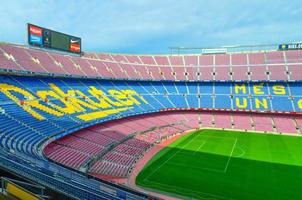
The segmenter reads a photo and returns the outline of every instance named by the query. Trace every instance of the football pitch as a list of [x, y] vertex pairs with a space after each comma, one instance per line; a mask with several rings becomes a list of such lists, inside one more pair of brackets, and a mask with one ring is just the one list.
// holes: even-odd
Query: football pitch
[[232, 200], [295, 200], [302, 199], [302, 137], [230, 131], [216, 130], [207, 129], [195, 132], [184, 136], [163, 149], [152, 158], [139, 174], [136, 179], [136, 184], [144, 189], [184, 199]]

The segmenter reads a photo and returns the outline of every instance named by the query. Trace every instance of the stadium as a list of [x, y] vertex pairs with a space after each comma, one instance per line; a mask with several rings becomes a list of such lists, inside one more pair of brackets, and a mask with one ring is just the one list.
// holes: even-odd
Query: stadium
[[26, 44], [20, 44], [5, 42], [0, 43], [0, 156], [1, 182], [0, 199], [193, 199], [223, 200], [302, 199], [300, 188], [300, 181], [302, 177], [302, 43], [293, 42], [265, 45], [247, 45], [198, 48], [174, 47], [167, 54], [109, 53], [82, 50], [82, 38], [63, 33], [28, 22], [26, 26]]

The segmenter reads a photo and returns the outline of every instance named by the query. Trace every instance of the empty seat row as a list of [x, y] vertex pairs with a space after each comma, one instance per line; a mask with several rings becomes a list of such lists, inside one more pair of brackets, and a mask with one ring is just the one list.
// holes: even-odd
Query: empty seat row
[[170, 55], [151, 56], [123, 55], [88, 53], [82, 57], [65, 55], [33, 49], [22, 46], [7, 44], [0, 44], [0, 68], [9, 71], [22, 71], [63, 75], [69, 75], [89, 77], [97, 77], [117, 79], [164, 80], [184, 80], [196, 81], [201, 80], [230, 81], [235, 80], [239, 81], [246, 80], [302, 80], [302, 51], [275, 51], [259, 53], [244, 53], [228, 54], [206, 55]]
[[[235, 112], [229, 113], [210, 111], [205, 112], [197, 111], [176, 111], [172, 112], [152, 114], [137, 117], [133, 117], [128, 120], [123, 119], [113, 122], [108, 122], [114, 130], [115, 124], [121, 124], [131, 127], [135, 122], [148, 121], [155, 118], [161, 125], [164, 120], [167, 125], [158, 126], [158, 128], [148, 131], [148, 128], [155, 127], [151, 124], [142, 126], [144, 129], [139, 128], [140, 131], [145, 131], [141, 134], [137, 134], [134, 138], [126, 140], [112, 149], [97, 161], [88, 171], [92, 174], [98, 174], [115, 177], [127, 177], [137, 161], [146, 151], [158, 142], [165, 138], [170, 137], [177, 133], [181, 133], [187, 130], [202, 128], [213, 128], [234, 129], [248, 131], [273, 132], [285, 134], [292, 134], [296, 135], [301, 134], [302, 122], [302, 118], [295, 116], [287, 116], [272, 114], [238, 113]], [[59, 142], [55, 142], [45, 149], [49, 158], [75, 168], [79, 167], [79, 163], [83, 163], [83, 157], [76, 158], [73, 154], [69, 155], [70, 150], [65, 153], [64, 147], [53, 145]], [[99, 133], [93, 135], [96, 141], [98, 136], [103, 137], [101, 133], [106, 123], [93, 127], [93, 129]], [[78, 137], [73, 137], [69, 136], [65, 137], [66, 143], [77, 142], [82, 143]], [[87, 143], [85, 148], [89, 149], [91, 144]], [[82, 153], [81, 146], [77, 150]], [[87, 134], [87, 128], [82, 131]], [[93, 157], [86, 152], [90, 159]], [[78, 135], [81, 131], [74, 134]], [[75, 161], [71, 162], [72, 159], [76, 159]], [[127, 137], [126, 133], [123, 137]], [[60, 160], [62, 156], [64, 159]], [[58, 157], [59, 154], [63, 155]]]

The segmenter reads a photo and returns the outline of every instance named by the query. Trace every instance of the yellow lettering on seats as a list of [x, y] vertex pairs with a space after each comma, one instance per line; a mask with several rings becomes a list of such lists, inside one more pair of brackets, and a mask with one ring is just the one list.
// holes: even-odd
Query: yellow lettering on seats
[[[0, 91], [13, 101], [23, 109], [37, 119], [43, 120], [46, 118], [38, 111], [42, 111], [58, 117], [62, 116], [65, 114], [72, 114], [79, 113], [76, 117], [85, 121], [93, 120], [99, 118], [105, 117], [109, 115], [121, 112], [133, 108], [132, 106], [141, 104], [142, 102], [148, 104], [148, 102], [134, 90], [108, 90], [108, 92], [111, 96], [106, 95], [106, 93], [92, 86], [88, 91], [94, 98], [88, 97], [80, 90], [69, 90], [66, 92], [62, 90], [54, 84], [50, 83], [49, 85], [52, 90], [44, 90], [36, 91], [35, 95], [30, 93], [30, 92], [9, 84], [0, 84]], [[88, 108], [94, 110], [89, 113], [85, 110]], [[47, 104], [43, 103], [45, 99], [48, 99]], [[105, 109], [101, 111], [97, 109], [100, 108]], [[17, 97], [22, 96], [20, 99]], [[95, 98], [98, 102], [95, 102]], [[113, 108], [115, 107], [121, 107], [119, 108]]]
[[83, 95], [84, 94], [79, 91], [75, 90], [68, 90], [67, 93], [65, 93], [58, 87], [54, 84], [51, 83], [49, 84], [52, 89], [62, 97], [65, 98], [67, 97], [71, 104], [74, 108], [72, 111], [74, 112], [72, 113], [83, 112], [87, 110], [83, 107], [87, 107], [96, 111], [97, 107], [89, 104], [76, 97], [76, 95], [77, 93], [81, 95]]
[[298, 100], [298, 106], [301, 111], [302, 109], [302, 99]]
[[99, 100], [102, 107], [102, 108], [111, 107], [111, 105], [121, 107], [119, 106], [124, 106], [119, 102], [112, 101], [109, 97], [107, 97], [103, 91], [98, 89], [93, 86], [90, 86], [90, 90], [88, 90], [89, 93], [93, 95], [93, 96]]
[[[94, 107], [101, 108], [103, 108], [100, 104], [94, 101], [87, 96], [85, 94], [78, 90], [76, 90], [76, 92], [79, 96], [83, 98], [85, 97], [85, 102], [88, 102], [88, 104], [94, 106], [92, 107], [88, 107], [94, 109]], [[82, 100], [81, 104], [83, 102]]]
[[257, 85], [253, 85], [253, 88], [254, 94], [259, 94], [257, 95], [266, 94], [261, 90], [263, 89], [263, 85], [265, 84], [261, 83]]
[[70, 101], [77, 106], [82, 107], [86, 107], [94, 110], [98, 109], [98, 107], [93, 101], [88, 98], [86, 98], [87, 102], [82, 100], [82, 97], [85, 96], [81, 91], [77, 90], [75, 90], [75, 93], [79, 95], [76, 97], [77, 96], [70, 98]]
[[263, 100], [259, 100], [257, 97], [255, 100], [255, 104], [256, 108], [260, 108], [260, 106], [261, 106], [266, 109], [268, 108], [267, 99], [263, 98], [261, 99]]
[[77, 112], [77, 108], [74, 107], [69, 101], [65, 101], [64, 98], [63, 98], [53, 91], [49, 90], [51, 91], [38, 91], [36, 92], [37, 96], [38, 96], [42, 99], [44, 99], [50, 97], [54, 98], [58, 100], [67, 107], [62, 107], [54, 103], [53, 101], [49, 100], [49, 102], [48, 104], [52, 107], [60, 111], [61, 112], [68, 114], [72, 114]]
[[134, 102], [129, 98], [128, 98], [126, 94], [120, 91], [116, 90], [115, 90], [111, 89], [113, 90], [108, 90], [108, 93], [111, 95], [118, 101], [124, 105], [130, 106], [134, 104], [136, 102]]
[[286, 93], [285, 86], [281, 85], [275, 85], [274, 84], [273, 89], [274, 94], [279, 95], [285, 95]]
[[[29, 113], [34, 117], [40, 120], [44, 120], [46, 118], [45, 117], [32, 109], [30, 108], [35, 108], [50, 114], [57, 116], [63, 116], [63, 113], [57, 111], [46, 106], [42, 104], [40, 104], [39, 100], [35, 99], [37, 98], [29, 92], [15, 86], [7, 84], [0, 84], [0, 91], [2, 92], [8, 97], [12, 100], [18, 105], [22, 107], [23, 109]], [[10, 92], [15, 92], [20, 94], [32, 100], [29, 101], [27, 100], [24, 101], [25, 106], [22, 106], [20, 103], [20, 99], [19, 99]]]
[[239, 94], [239, 90], [241, 90], [243, 94], [246, 94], [246, 88], [245, 84], [240, 85], [236, 83], [235, 86], [235, 94]]
[[236, 98], [235, 103], [236, 101], [236, 107], [243, 109], [247, 108], [247, 99], [245, 98], [243, 98], [243, 103], [241, 103], [239, 98]]
[[98, 111], [89, 113], [81, 114], [83, 115], [78, 115], [77, 118], [82, 119], [80, 120], [88, 121], [101, 118], [106, 117], [106, 116], [114, 114], [128, 110], [129, 109], [133, 107], [124, 107], [122, 108], [112, 109], [108, 110]]
[[97, 104], [95, 101], [95, 105], [96, 105], [101, 108], [110, 108], [111, 106], [111, 105], [107, 103], [101, 95], [100, 96], [98, 90], [94, 87], [92, 86], [90, 90], [88, 90], [89, 93], [96, 98], [99, 102]]
[[140, 95], [135, 91], [133, 90], [121, 90], [121, 92], [122, 92], [127, 96], [128, 96], [129, 99], [131, 99], [131, 101], [138, 105], [141, 104], [135, 97], [138, 97], [143, 103], [148, 104], [148, 102]]

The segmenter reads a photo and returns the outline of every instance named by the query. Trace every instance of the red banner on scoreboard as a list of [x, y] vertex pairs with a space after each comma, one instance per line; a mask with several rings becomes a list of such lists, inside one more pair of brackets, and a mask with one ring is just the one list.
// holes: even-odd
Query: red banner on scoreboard
[[70, 44], [70, 50], [73, 52], [80, 52], [80, 44], [79, 44], [74, 43]]
[[31, 25], [30, 24], [29, 31], [30, 29], [30, 34], [37, 35], [35, 36], [40, 36], [41, 38], [42, 34], [42, 29], [38, 27]]

